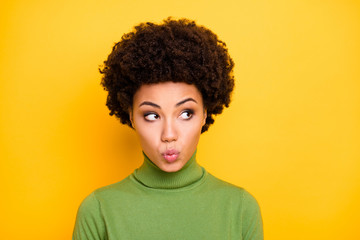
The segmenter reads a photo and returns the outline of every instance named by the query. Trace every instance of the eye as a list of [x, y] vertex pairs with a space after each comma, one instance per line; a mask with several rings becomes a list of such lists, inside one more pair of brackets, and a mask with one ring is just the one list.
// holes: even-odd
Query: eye
[[186, 110], [182, 112], [180, 116], [181, 118], [185, 120], [189, 120], [193, 115], [193, 111], [191, 110]]
[[160, 118], [159, 117], [156, 113], [155, 113], [148, 113], [144, 115], [145, 120], [150, 121], [154, 121]]

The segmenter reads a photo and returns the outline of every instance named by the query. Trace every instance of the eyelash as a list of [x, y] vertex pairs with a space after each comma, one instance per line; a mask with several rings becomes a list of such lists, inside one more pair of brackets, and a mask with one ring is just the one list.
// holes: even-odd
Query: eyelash
[[147, 112], [149, 113], [145, 113], [144, 116], [145, 121], [151, 122], [155, 120], [148, 120], [147, 117], [152, 114], [156, 116], [158, 118], [159, 117], [156, 113], [152, 112]]
[[190, 115], [189, 118], [183, 120], [190, 120], [192, 117], [194, 113], [194, 111], [190, 109], [187, 109], [181, 112], [183, 113], [179, 114], [182, 115], [184, 113], [188, 113]]
[[[153, 116], [154, 114], [156, 118], [159, 118], [159, 115], [154, 112], [147, 112], [149, 113], [145, 113], [144, 116], [145, 121], [152, 122], [156, 120], [148, 120], [147, 118], [148, 116], [153, 114]], [[188, 113], [190, 115], [189, 118], [183, 120], [190, 120], [192, 117], [194, 113], [194, 111], [190, 109], [185, 109], [187, 110], [182, 111], [180, 115], [180, 116], [184, 113]]]

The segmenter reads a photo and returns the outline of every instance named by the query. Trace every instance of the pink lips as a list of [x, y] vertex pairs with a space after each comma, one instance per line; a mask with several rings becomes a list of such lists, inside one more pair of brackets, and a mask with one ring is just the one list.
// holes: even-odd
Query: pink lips
[[165, 160], [170, 163], [175, 162], [179, 155], [179, 152], [178, 151], [173, 149], [174, 150], [168, 150], [163, 153], [162, 154]]

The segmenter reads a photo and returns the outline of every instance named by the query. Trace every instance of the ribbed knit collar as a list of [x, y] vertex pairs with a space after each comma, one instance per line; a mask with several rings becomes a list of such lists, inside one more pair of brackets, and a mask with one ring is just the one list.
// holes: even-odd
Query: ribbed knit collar
[[196, 150], [187, 163], [183, 167], [182, 169], [176, 172], [166, 172], [162, 170], [157, 166], [148, 158], [143, 151], [144, 158], [144, 162], [139, 168], [134, 171], [133, 175], [137, 181], [148, 187], [152, 188], [163, 189], [173, 189], [180, 188], [188, 186], [197, 181], [202, 177], [204, 172], [202, 167], [196, 163], [196, 158]]

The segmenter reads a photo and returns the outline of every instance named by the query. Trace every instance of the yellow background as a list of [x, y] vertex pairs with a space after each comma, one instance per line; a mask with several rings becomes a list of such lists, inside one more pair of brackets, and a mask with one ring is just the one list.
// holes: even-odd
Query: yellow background
[[159, 21], [169, 16], [190, 18], [211, 29], [226, 43], [235, 62], [236, 87], [231, 106], [216, 118], [216, 123], [202, 136], [198, 150], [198, 161], [210, 172], [220, 178], [245, 188], [257, 198], [263, 213], [265, 240], [298, 239], [360, 239], [360, 126], [360, 5], [358, 1], [342, 0], [322, 1], [318, 0], [272, 1], [258, 0], [208, 1], [181, 0], [174, 1], [94, 0], [78, 1], [9, 0], [2, 1], [0, 13], [0, 109], [0, 179], [1, 185], [0, 216], [0, 239], [70, 239], [78, 206], [85, 196], [95, 189], [121, 180], [142, 163], [142, 156], [134, 132], [109, 115], [105, 105], [106, 93], [101, 87], [98, 67], [109, 54], [114, 43], [135, 25], [144, 21]]

